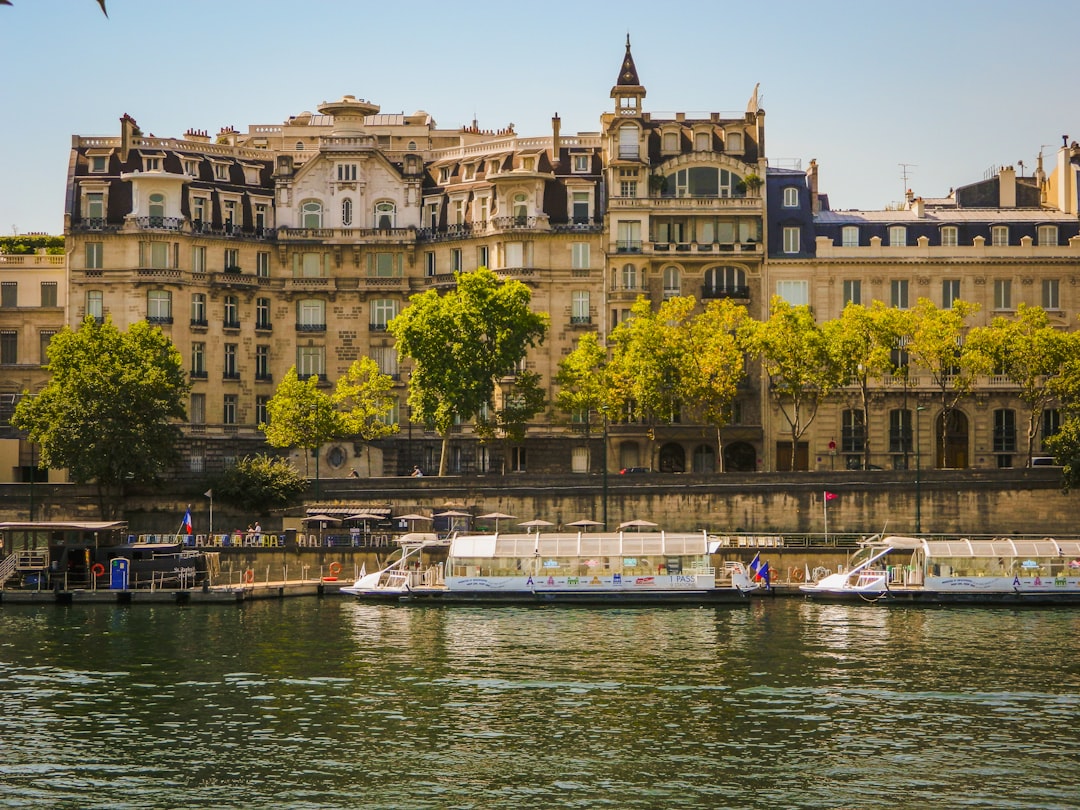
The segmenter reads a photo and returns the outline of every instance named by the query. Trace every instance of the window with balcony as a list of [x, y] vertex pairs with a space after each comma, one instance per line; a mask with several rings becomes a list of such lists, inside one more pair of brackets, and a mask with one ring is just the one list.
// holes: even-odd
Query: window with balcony
[[191, 305], [190, 316], [191, 326], [207, 326], [207, 303], [206, 294], [202, 293], [193, 293], [191, 296]]
[[958, 246], [958, 228], [955, 226], [945, 226], [941, 228], [940, 237], [941, 246], [950, 247], [954, 247]]
[[158, 193], [153, 193], [149, 195], [148, 203], [149, 227], [154, 228], [162, 228], [165, 223], [165, 198], [164, 194]]
[[100, 290], [88, 290], [86, 296], [86, 315], [93, 318], [99, 322], [104, 321], [103, 310], [103, 292]]
[[0, 283], [0, 307], [5, 308], [16, 308], [18, 305], [18, 283], [14, 281], [5, 281]]
[[197, 232], [201, 231], [210, 224], [208, 213], [209, 209], [209, 199], [199, 196], [191, 196], [191, 213], [194, 229]]
[[860, 243], [860, 230], [858, 226], [843, 226], [841, 233], [841, 242], [843, 247], [858, 247]]
[[621, 180], [619, 184], [619, 196], [626, 198], [637, 198], [637, 180]]
[[375, 204], [374, 209], [374, 225], [377, 229], [384, 230], [392, 229], [396, 227], [396, 205], [392, 202], [386, 201], [382, 201]]
[[399, 301], [392, 299], [377, 299], [370, 302], [370, 321], [369, 326], [371, 331], [385, 331], [389, 323], [398, 313]]
[[238, 356], [238, 344], [226, 343], [223, 347], [223, 379], [239, 379]]
[[297, 347], [297, 371], [299, 378], [305, 380], [313, 376], [325, 378], [325, 346], [306, 345]]
[[571, 292], [571, 324], [583, 325], [591, 323], [590, 306], [590, 294], [588, 290], [575, 290]]
[[1060, 282], [1056, 279], [1042, 279], [1042, 286], [1041, 304], [1044, 310], [1056, 310], [1060, 309]]
[[639, 133], [637, 127], [630, 124], [625, 124], [618, 129], [618, 153], [619, 159], [637, 159], [639, 156]]
[[706, 268], [704, 276], [703, 298], [748, 297], [745, 272], [740, 268], [732, 266]]
[[638, 290], [638, 269], [636, 265], [632, 264], [625, 264], [622, 269], [620, 283], [617, 285], [619, 289], [626, 290]]
[[942, 279], [942, 308], [951, 308], [955, 302], [960, 298], [960, 279]]
[[669, 265], [665, 267], [662, 272], [663, 284], [663, 295], [665, 299], [671, 298], [681, 295], [681, 273], [678, 267]]
[[231, 329], [236, 329], [240, 328], [239, 300], [238, 296], [232, 295], [227, 295], [224, 299], [224, 328]]
[[229, 199], [222, 201], [222, 209], [223, 229], [226, 234], [233, 234], [239, 232], [240, 223], [240, 219], [238, 215], [238, 204], [236, 200]]
[[103, 269], [103, 243], [99, 242], [88, 242], [84, 244], [85, 269]]
[[899, 279], [890, 280], [890, 306], [900, 309], [907, 309], [909, 306], [909, 280]]
[[586, 191], [574, 191], [571, 195], [571, 217], [574, 224], [584, 225], [589, 223], [590, 219], [590, 193]]
[[260, 203], [254, 206], [254, 225], [257, 235], [262, 236], [268, 225], [268, 204]]
[[224, 250], [223, 261], [224, 272], [229, 273], [239, 273], [241, 270], [239, 259], [239, 249], [235, 248], [227, 248]]
[[794, 254], [799, 253], [801, 232], [800, 228], [796, 226], [788, 226], [783, 228], [783, 252], [786, 254]]
[[800, 306], [809, 305], [809, 283], [805, 280], [779, 280], [776, 286], [776, 294], [792, 306]]
[[906, 246], [907, 242], [907, 231], [905, 226], [890, 226], [888, 231], [889, 235], [889, 242], [890, 246]]
[[997, 310], [1008, 310], [1012, 309], [1011, 283], [1011, 279], [996, 279], [994, 282], [994, 308]]
[[2, 330], [0, 333], [0, 364], [9, 365], [14, 365], [18, 364], [18, 332], [15, 330]]
[[861, 280], [857, 279], [849, 279], [843, 281], [843, 302], [845, 306], [849, 303], [861, 305]]
[[270, 313], [271, 311], [271, 300], [266, 297], [258, 297], [256, 300], [256, 308], [255, 312], [256, 318], [255, 329], [268, 330], [272, 329], [272, 325]]
[[1058, 229], [1056, 225], [1039, 225], [1037, 231], [1037, 237], [1038, 245], [1058, 245]]
[[304, 299], [297, 302], [297, 330], [304, 332], [321, 332], [326, 330], [325, 312], [326, 302], [320, 299]]
[[85, 224], [91, 228], [102, 228], [105, 223], [105, 204], [103, 192], [90, 192], [85, 195], [84, 202], [84, 214]]
[[255, 379], [258, 381], [268, 381], [271, 379], [270, 370], [270, 346], [261, 344], [255, 346]]
[[526, 194], [515, 194], [512, 200], [512, 215], [516, 225], [523, 225], [527, 224], [528, 216], [528, 199]]
[[792, 186], [788, 186], [783, 189], [783, 207], [788, 208], [799, 208], [799, 191], [798, 187]]
[[190, 376], [193, 379], [205, 379], [207, 376], [205, 361], [205, 343], [201, 342], [191, 342], [191, 353]]
[[171, 308], [171, 292], [164, 290], [149, 290], [147, 294], [147, 322], [154, 324], [171, 324], [173, 320]]
[[991, 227], [991, 244], [996, 247], [1008, 246], [1009, 242], [1009, 227], [1004, 225], [996, 225]]
[[302, 203], [301, 208], [301, 227], [308, 229], [317, 229], [322, 227], [322, 220], [323, 208], [321, 202], [314, 200], [309, 200]]
[[661, 197], [726, 198], [745, 195], [745, 189], [740, 176], [726, 169], [709, 166], [700, 166], [681, 169], [667, 176], [660, 192]]
[[616, 247], [618, 252], [628, 252], [635, 253], [640, 252], [642, 247], [641, 236], [641, 223], [638, 221], [617, 221], [616, 226], [617, 243]]

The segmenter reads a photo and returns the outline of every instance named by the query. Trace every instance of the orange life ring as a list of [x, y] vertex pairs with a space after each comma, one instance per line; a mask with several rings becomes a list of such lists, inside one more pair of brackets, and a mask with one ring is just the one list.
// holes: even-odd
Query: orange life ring
[[104, 575], [106, 571], [105, 567], [102, 563], [98, 562], [92, 565], [91, 569], [91, 573], [96, 577], [100, 577]]
[[342, 568], [341, 563], [334, 561], [329, 566], [329, 571], [331, 575], [335, 577], [341, 572]]
[[252, 584], [254, 581], [254, 573], [253, 569], [248, 569], [244, 572], [243, 579], [244, 583], [248, 584]]

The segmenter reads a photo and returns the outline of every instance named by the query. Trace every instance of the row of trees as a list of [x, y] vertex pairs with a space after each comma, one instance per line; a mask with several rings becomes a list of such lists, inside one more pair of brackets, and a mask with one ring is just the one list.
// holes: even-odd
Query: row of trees
[[[595, 333], [586, 333], [558, 368], [555, 407], [572, 419], [634, 421], [654, 427], [684, 415], [715, 430], [719, 442], [751, 360], [760, 361], [772, 397], [786, 420], [793, 449], [812, 424], [822, 403], [839, 389], [859, 390], [867, 436], [870, 423], [869, 392], [887, 377], [912, 388], [917, 376], [928, 375], [945, 417], [971, 392], [977, 377], [994, 374], [1009, 382], [1028, 408], [1027, 453], [1031, 456], [1044, 407], [1056, 399], [1063, 413], [1062, 428], [1047, 444], [1065, 467], [1066, 485], [1080, 481], [1080, 335], [1054, 328], [1042, 308], [1020, 306], [1014, 318], [996, 317], [988, 326], [968, 328], [974, 305], [959, 301], [944, 310], [923, 298], [910, 310], [850, 304], [837, 319], [818, 324], [809, 308], [773, 299], [767, 320], [754, 320], [743, 306], [721, 299], [700, 308], [693, 297], [668, 298], [656, 310], [643, 296], [633, 305], [632, 316], [613, 330], [605, 347]], [[100, 490], [134, 480], [153, 481], [174, 462], [189, 386], [180, 354], [161, 330], [140, 320], [124, 332], [88, 317], [78, 330], [63, 329], [48, 346], [50, 381], [39, 394], [21, 398], [11, 422], [41, 447], [42, 465], [67, 469], [73, 482], [96, 482]], [[548, 315], [531, 311], [528, 287], [483, 269], [459, 275], [455, 288], [441, 295], [433, 290], [418, 295], [388, 327], [401, 356], [412, 361], [408, 400], [412, 420], [438, 432], [444, 441], [439, 473], [444, 475], [449, 437], [455, 424], [472, 421], [481, 437], [523, 439], [528, 423], [549, 406], [538, 375], [522, 368], [528, 349], [542, 344], [549, 327]], [[302, 381], [291, 368], [268, 405], [269, 423], [260, 426], [271, 446], [316, 449], [336, 438], [368, 442], [394, 433], [392, 382], [369, 357], [355, 361], [329, 392], [316, 376]], [[265, 476], [274, 472], [252, 461], [251, 468]]]
[[592, 333], [581, 338], [576, 349], [560, 365], [556, 403], [566, 413], [595, 414], [653, 425], [668, 423], [680, 412], [716, 430], [720, 448], [720, 429], [729, 422], [738, 388], [746, 376], [748, 358], [761, 362], [770, 395], [787, 423], [792, 453], [817, 416], [820, 406], [840, 389], [857, 388], [861, 401], [865, 463], [870, 461], [870, 392], [888, 378], [906, 391], [925, 375], [942, 412], [942, 431], [949, 422], [949, 416], [972, 391], [977, 378], [991, 376], [1007, 381], [1027, 407], [1026, 454], [1031, 458], [1044, 408], [1055, 399], [1062, 407], [1064, 429], [1047, 444], [1066, 467], [1067, 483], [1080, 468], [1080, 336], [1054, 327], [1043, 309], [1021, 304], [1014, 317], [995, 317], [988, 326], [970, 327], [968, 323], [978, 306], [958, 300], [950, 308], [938, 308], [929, 299], [920, 299], [912, 309], [900, 310], [876, 301], [869, 307], [849, 303], [839, 318], [818, 324], [808, 306], [793, 306], [778, 297], [771, 300], [769, 317], [761, 322], [750, 317], [745, 308], [725, 300], [709, 302], [701, 311], [692, 297], [666, 299], [656, 310], [642, 297], [633, 306], [632, 317], [611, 331], [610, 353]]

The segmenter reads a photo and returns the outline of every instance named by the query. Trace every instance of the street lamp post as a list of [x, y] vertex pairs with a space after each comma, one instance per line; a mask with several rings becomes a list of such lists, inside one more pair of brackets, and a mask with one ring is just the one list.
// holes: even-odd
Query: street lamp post
[[916, 448], [915, 447], [916, 462], [915, 489], [915, 526], [916, 534], [921, 534], [921, 426], [921, 422], [920, 413], [925, 409], [922, 405], [915, 408]]

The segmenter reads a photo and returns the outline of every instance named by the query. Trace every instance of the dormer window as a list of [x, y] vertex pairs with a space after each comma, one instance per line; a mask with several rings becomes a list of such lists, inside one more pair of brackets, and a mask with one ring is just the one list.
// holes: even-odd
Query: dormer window
[[890, 246], [906, 246], [906, 226], [890, 226], [889, 231], [889, 242]]
[[664, 132], [662, 147], [663, 151], [669, 153], [677, 152], [679, 149], [679, 133], [672, 131]]
[[439, 182], [444, 184], [449, 182], [451, 177], [451, 167], [441, 167], [439, 174]]
[[90, 173], [106, 173], [108, 166], [108, 157], [105, 155], [91, 155], [89, 158], [89, 169]]
[[522, 168], [526, 171], [530, 171], [530, 172], [535, 170], [535, 157], [524, 157], [522, 160]]
[[490, 161], [488, 170], [487, 174], [495, 174], [499, 172], [500, 168], [500, 161], [496, 159]]
[[573, 155], [572, 166], [572, 171], [575, 173], [588, 173], [590, 169], [590, 155], [586, 154], [578, 154]]
[[214, 163], [214, 175], [216, 180], [225, 181], [229, 180], [228, 164], [222, 163]]
[[466, 164], [463, 168], [463, 180], [470, 181], [474, 179], [475, 171], [475, 164]]
[[958, 244], [958, 230], [957, 226], [945, 226], [941, 228], [941, 246], [956, 247]]
[[783, 198], [783, 206], [789, 208], [797, 208], [799, 205], [799, 199], [798, 188], [793, 186], [784, 187]]
[[709, 151], [711, 148], [711, 137], [709, 132], [699, 132], [695, 134], [695, 151]]
[[143, 156], [143, 170], [147, 172], [154, 171], [161, 171], [161, 156]]
[[192, 177], [198, 177], [198, 161], [193, 159], [184, 159], [182, 162], [183, 173]]
[[730, 152], [743, 152], [743, 137], [741, 132], [732, 132], [727, 134], [726, 143], [726, 150]]

